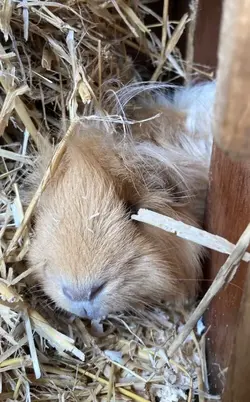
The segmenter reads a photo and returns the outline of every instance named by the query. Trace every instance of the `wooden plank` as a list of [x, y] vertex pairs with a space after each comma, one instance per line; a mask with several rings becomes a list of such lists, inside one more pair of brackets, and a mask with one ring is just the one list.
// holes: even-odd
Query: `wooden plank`
[[223, 13], [220, 36], [219, 57], [219, 61], [217, 75], [217, 91], [215, 113], [216, 119], [215, 139], [221, 148], [233, 157], [238, 158], [250, 158], [250, 58], [249, 54], [250, 44], [250, 2], [246, 0], [224, 0]]
[[[235, 243], [245, 228], [250, 218], [250, 167], [249, 163], [232, 162], [215, 144], [212, 159], [210, 177], [210, 183], [207, 202], [207, 209], [205, 219], [205, 228], [212, 233], [220, 235]], [[236, 330], [239, 324], [237, 320], [239, 312], [247, 270], [246, 264], [242, 264], [232, 284], [227, 287], [212, 303], [205, 317], [206, 325], [210, 327], [207, 342], [208, 374], [209, 372], [210, 391], [214, 393], [221, 393], [224, 387], [226, 376], [225, 370], [229, 364], [234, 343]], [[212, 71], [216, 71], [218, 39], [222, 6], [222, 1], [214, 0], [200, 0], [195, 42], [195, 63], [210, 66]], [[213, 251], [204, 269], [204, 291], [209, 286], [226, 257], [219, 253]], [[228, 385], [234, 378], [229, 373]], [[231, 399], [224, 399], [225, 402]]]
[[223, 395], [223, 402], [248, 402], [250, 398], [250, 321], [250, 270], [248, 269], [246, 276], [246, 281], [243, 295], [237, 321], [238, 325], [230, 361], [227, 377], [226, 389]]
[[[250, 47], [250, 30], [245, 24], [249, 14], [243, 17], [244, 13], [250, 12], [250, 3], [241, 0], [236, 2], [231, 0], [225, 0], [224, 4], [219, 49], [219, 61], [217, 77], [216, 115], [215, 138], [219, 145], [232, 156], [242, 158], [250, 155], [250, 131], [250, 113], [248, 113], [249, 101], [250, 80], [249, 59], [247, 62], [245, 49], [248, 42]], [[250, 217], [250, 163], [239, 163], [233, 162], [218, 148], [214, 147], [211, 169], [211, 177], [206, 216], [207, 230], [225, 237], [232, 242], [236, 242], [249, 221]], [[245, 264], [241, 264], [240, 269], [233, 283], [218, 296], [211, 305], [207, 315], [207, 321], [211, 328], [208, 341], [210, 377], [210, 383], [214, 392], [221, 392], [230, 379], [225, 372], [229, 364], [233, 352], [232, 363], [235, 367], [235, 355], [237, 351], [237, 343], [233, 348], [235, 337], [238, 341], [238, 317], [247, 270]], [[213, 251], [207, 273], [207, 279], [212, 280], [216, 274], [219, 267], [224, 261], [225, 257]], [[250, 370], [246, 375], [250, 383]], [[250, 349], [250, 339], [248, 339], [248, 346]], [[248, 84], [244, 83], [248, 79]], [[231, 378], [235, 374], [230, 374]], [[232, 369], [230, 365], [230, 373]]]
[[[233, 162], [219, 149], [215, 145], [212, 160], [210, 179], [210, 185], [207, 203], [207, 208], [205, 222], [205, 228], [212, 233], [217, 234], [224, 237], [235, 244], [249, 222], [250, 214], [250, 163], [245, 163]], [[242, 263], [237, 274], [232, 283], [217, 296], [211, 304], [206, 316], [206, 325], [210, 327], [207, 340], [208, 362], [211, 391], [215, 393], [221, 393], [224, 387], [226, 376], [224, 370], [228, 367], [230, 359], [237, 327], [237, 321], [247, 270], [247, 264]], [[217, 273], [219, 268], [225, 261], [225, 256], [216, 252], [212, 252], [207, 266], [205, 272], [205, 281], [209, 285]]]
[[217, 52], [219, 33], [220, 23], [222, 8], [222, 0], [199, 0], [198, 11], [198, 16], [195, 37], [194, 59], [195, 63], [208, 67], [208, 71], [215, 71], [217, 66]]

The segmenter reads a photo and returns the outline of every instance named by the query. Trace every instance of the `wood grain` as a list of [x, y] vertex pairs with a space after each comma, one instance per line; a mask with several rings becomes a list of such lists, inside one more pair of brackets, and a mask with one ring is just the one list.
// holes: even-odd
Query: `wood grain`
[[250, 157], [250, 70], [250, 58], [249, 54], [250, 44], [250, 2], [246, 0], [224, 0], [223, 13], [220, 35], [219, 58], [217, 76], [217, 90], [215, 110], [216, 121], [215, 130], [215, 139], [220, 147], [232, 157], [236, 158], [245, 159]]
[[[212, 158], [209, 188], [205, 220], [205, 229], [214, 234], [220, 235], [235, 243], [245, 228], [250, 219], [250, 163], [234, 162], [215, 145]], [[247, 264], [242, 263], [233, 282], [217, 296], [211, 304], [205, 316], [206, 326], [210, 328], [207, 340], [207, 349], [208, 369], [210, 385], [210, 391], [214, 393], [221, 393], [226, 382], [226, 374], [225, 370], [230, 364], [232, 368], [234, 358], [236, 363], [236, 352], [231, 356], [234, 345], [239, 345], [241, 341], [235, 342], [235, 337], [237, 329], [240, 324], [238, 320], [244, 285], [246, 281]], [[195, 63], [208, 65], [212, 71], [216, 71], [217, 59], [218, 40], [222, 7], [222, 1], [216, 0], [200, 0], [199, 10], [195, 41]], [[208, 261], [204, 268], [204, 291], [210, 285], [226, 257], [219, 253], [212, 252]], [[228, 383], [238, 379], [229, 371], [228, 378]], [[230, 390], [226, 389], [224, 402], [234, 400], [229, 398]], [[244, 378], [250, 385], [250, 377], [249, 373]], [[239, 401], [245, 402], [241, 394]], [[239, 382], [240, 387], [245, 385]], [[245, 356], [249, 359], [247, 352]]]
[[[212, 163], [210, 177], [210, 185], [208, 197], [205, 224], [206, 229], [212, 233], [217, 234], [224, 237], [235, 244], [250, 220], [250, 163], [246, 163], [232, 162], [220, 149], [215, 146], [212, 159]], [[217, 296], [211, 304], [206, 315], [206, 324], [211, 327], [208, 336], [207, 343], [210, 383], [212, 391], [221, 393], [224, 387], [225, 381], [225, 376], [222, 371], [228, 367], [230, 359], [237, 327], [237, 321], [247, 270], [247, 264], [242, 263], [236, 276], [233, 282]], [[216, 252], [212, 252], [205, 272], [206, 283], [209, 285], [217, 273], [219, 268], [225, 261], [225, 256]]]
[[237, 321], [237, 329], [229, 366], [225, 391], [222, 400], [224, 402], [248, 402], [250, 398], [250, 327], [249, 323], [250, 315], [250, 270], [248, 269], [246, 276], [245, 286]]
[[195, 40], [194, 59], [195, 63], [208, 67], [208, 71], [212, 72], [211, 71], [215, 72], [217, 65], [217, 51], [219, 35], [220, 23], [222, 8], [222, 0], [200, 0], [198, 8], [198, 17], [195, 36]]

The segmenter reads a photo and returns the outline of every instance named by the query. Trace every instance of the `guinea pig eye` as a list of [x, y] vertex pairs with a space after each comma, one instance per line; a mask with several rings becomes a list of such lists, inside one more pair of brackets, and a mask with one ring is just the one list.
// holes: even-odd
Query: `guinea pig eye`
[[102, 289], [103, 291], [106, 285], [106, 282], [105, 282], [100, 285], [94, 286], [91, 290], [90, 296], [89, 299], [92, 300], [97, 296], [98, 296], [99, 293], [101, 293]]
[[138, 210], [137, 206], [135, 204], [131, 203], [128, 200], [125, 204], [126, 212], [129, 216], [130, 219], [131, 215], [136, 214], [137, 214]]

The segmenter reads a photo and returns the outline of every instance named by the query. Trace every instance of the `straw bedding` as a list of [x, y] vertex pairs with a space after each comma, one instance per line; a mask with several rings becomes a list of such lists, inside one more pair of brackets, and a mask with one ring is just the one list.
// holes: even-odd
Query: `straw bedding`
[[[0, 29], [1, 33], [0, 56], [0, 95], [1, 109], [0, 114], [1, 156], [0, 167], [1, 188], [0, 205], [1, 274], [0, 287], [0, 400], [5, 401], [159, 401], [166, 402], [183, 401], [204, 400], [207, 384], [205, 357], [205, 334], [201, 335], [203, 329], [200, 321], [197, 334], [193, 331], [172, 359], [168, 359], [166, 352], [185, 322], [187, 313], [155, 310], [146, 317], [136, 317], [125, 315], [110, 316], [103, 322], [86, 323], [77, 318], [55, 313], [53, 306], [44, 297], [40, 289], [32, 284], [30, 277], [31, 270], [25, 266], [25, 256], [29, 247], [31, 227], [30, 222], [33, 207], [25, 214], [21, 193], [23, 179], [33, 162], [32, 155], [41, 137], [49, 135], [51, 140], [56, 143], [79, 115], [89, 116], [97, 107], [101, 108], [102, 92], [117, 85], [117, 81], [124, 83], [144, 79], [179, 76], [185, 79], [190, 68], [181, 58], [177, 47], [179, 39], [190, 19], [185, 14], [179, 22], [168, 21], [168, 1], [164, 2], [163, 15], [156, 15], [147, 1], [103, 0], [36, 1], [26, 0], [20, 1], [0, 0]], [[136, 58], [146, 60], [153, 73], [152, 77], [148, 76], [147, 68], [141, 69]], [[154, 27], [162, 27], [162, 38], [158, 38], [153, 32]], [[151, 26], [145, 23], [150, 15]]]

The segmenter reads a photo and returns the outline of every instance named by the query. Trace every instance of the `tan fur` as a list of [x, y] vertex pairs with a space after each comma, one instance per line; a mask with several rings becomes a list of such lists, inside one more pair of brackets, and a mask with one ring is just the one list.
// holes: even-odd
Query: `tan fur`
[[[47, 294], [62, 308], [81, 316], [97, 317], [119, 310], [129, 310], [155, 304], [163, 300], [182, 303], [195, 297], [197, 289], [197, 281], [201, 275], [200, 260], [203, 252], [200, 247], [158, 229], [132, 221], [127, 210], [128, 204], [136, 209], [147, 208], [198, 226], [202, 218], [203, 204], [207, 184], [208, 168], [206, 156], [196, 158], [188, 152], [188, 145], [193, 133], [188, 133], [185, 126], [186, 114], [169, 107], [155, 106], [147, 108], [139, 105], [133, 114], [139, 119], [144, 119], [159, 113], [160, 117], [149, 122], [132, 125], [132, 136], [124, 137], [117, 131], [112, 134], [89, 125], [82, 124], [77, 130], [73, 139], [68, 145], [62, 161], [54, 177], [41, 197], [36, 213], [34, 236], [29, 254], [29, 263], [34, 269]], [[76, 296], [76, 301], [72, 301], [62, 293], [65, 286]], [[91, 289], [104, 285], [91, 300], [90, 295]], [[40, 160], [45, 161], [52, 152], [48, 147]], [[44, 167], [40, 163], [38, 170], [32, 177], [42, 174]]]

